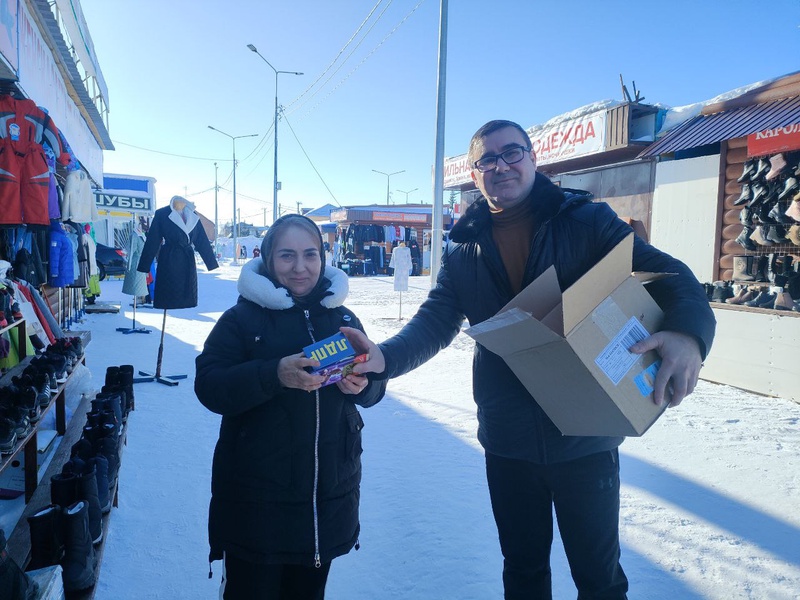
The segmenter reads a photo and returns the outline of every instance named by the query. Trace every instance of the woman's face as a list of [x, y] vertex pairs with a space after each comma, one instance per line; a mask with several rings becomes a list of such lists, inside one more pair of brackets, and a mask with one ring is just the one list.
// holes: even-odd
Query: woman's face
[[319, 278], [322, 265], [319, 246], [319, 238], [303, 228], [295, 226], [289, 226], [277, 236], [274, 242], [272, 256], [274, 276], [282, 286], [286, 287], [294, 296], [301, 297], [307, 295], [315, 286]]

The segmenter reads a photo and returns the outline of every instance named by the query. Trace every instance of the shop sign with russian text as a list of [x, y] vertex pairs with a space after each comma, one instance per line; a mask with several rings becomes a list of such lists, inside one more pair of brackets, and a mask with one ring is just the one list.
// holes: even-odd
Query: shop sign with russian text
[[471, 183], [471, 166], [469, 165], [467, 153], [459, 156], [445, 159], [444, 165], [443, 188], [448, 189], [454, 187], [459, 187], [466, 184]]
[[98, 209], [108, 209], [112, 208], [128, 210], [134, 212], [152, 212], [152, 199], [145, 197], [139, 197], [102, 193], [95, 193], [95, 202]]
[[748, 157], [759, 156], [800, 149], [800, 123], [790, 125], [778, 128], [766, 130], [748, 135], [747, 140]]
[[552, 127], [541, 129], [527, 129], [538, 164], [541, 165], [563, 161], [577, 157], [605, 151], [606, 110], [576, 119], [570, 119]]

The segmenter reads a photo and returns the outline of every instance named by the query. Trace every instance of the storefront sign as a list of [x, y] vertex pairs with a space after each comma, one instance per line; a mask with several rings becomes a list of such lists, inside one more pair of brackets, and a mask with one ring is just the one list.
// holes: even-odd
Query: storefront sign
[[472, 181], [471, 176], [471, 166], [469, 165], [467, 153], [463, 155], [445, 159], [444, 166], [444, 180], [443, 187], [447, 189], [455, 187], [457, 188]]
[[330, 220], [333, 222], [339, 222], [347, 220], [347, 209], [341, 209], [339, 210], [331, 211], [330, 216]]
[[383, 212], [373, 211], [372, 218], [375, 221], [403, 222], [422, 223], [427, 223], [429, 215], [427, 214], [405, 213]]
[[98, 209], [103, 208], [107, 209], [109, 208], [126, 209], [132, 212], [152, 212], [152, 198], [147, 198], [112, 194], [102, 193], [95, 193], [95, 202]]
[[763, 131], [748, 135], [747, 141], [748, 157], [759, 156], [800, 149], [800, 123]]
[[541, 129], [531, 128], [527, 130], [538, 165], [553, 163], [599, 152], [605, 151], [606, 110], [579, 118], [566, 121], [554, 126]]

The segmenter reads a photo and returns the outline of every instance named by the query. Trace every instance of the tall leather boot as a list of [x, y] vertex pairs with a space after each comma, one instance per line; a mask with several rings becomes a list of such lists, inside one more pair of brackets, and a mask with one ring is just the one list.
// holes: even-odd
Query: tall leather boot
[[62, 560], [64, 553], [64, 545], [62, 533], [63, 528], [62, 517], [62, 507], [51, 503], [38, 511], [27, 519], [30, 531], [31, 547], [31, 560], [28, 566], [28, 570], [34, 570], [58, 564]]
[[6, 540], [4, 531], [0, 528], [0, 598], [32, 600], [38, 597], [38, 584], [29, 577], [14, 561], [8, 553]]
[[88, 504], [81, 500], [66, 508], [64, 512], [64, 531], [65, 553], [61, 563], [63, 570], [63, 579], [65, 591], [78, 591], [92, 587], [96, 581], [95, 560], [95, 554], [89, 529]]

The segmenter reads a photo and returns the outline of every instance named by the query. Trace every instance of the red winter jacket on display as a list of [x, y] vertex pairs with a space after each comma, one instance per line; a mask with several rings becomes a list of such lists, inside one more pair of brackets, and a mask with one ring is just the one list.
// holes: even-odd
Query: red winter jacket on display
[[61, 163], [69, 159], [60, 141], [58, 130], [50, 117], [30, 99], [17, 99], [7, 95], [0, 95], [0, 137], [2, 141], [0, 148], [0, 224], [49, 224], [48, 201], [49, 180], [50, 176], [42, 144], [47, 143], [53, 150]]

